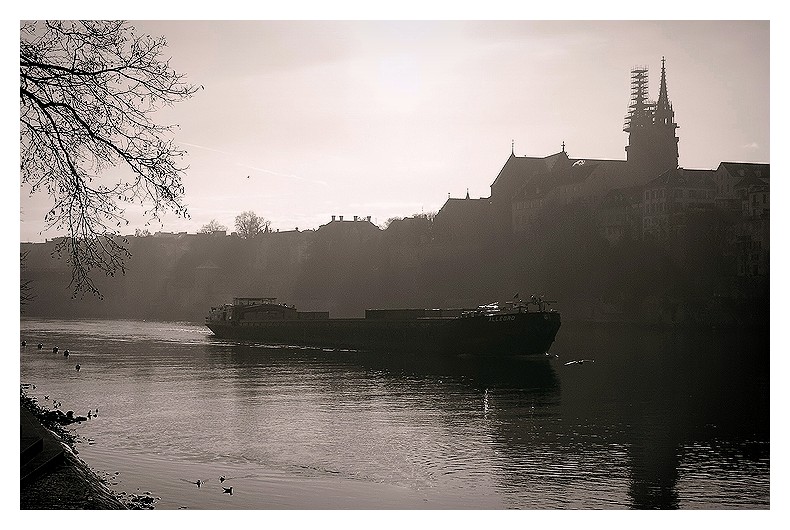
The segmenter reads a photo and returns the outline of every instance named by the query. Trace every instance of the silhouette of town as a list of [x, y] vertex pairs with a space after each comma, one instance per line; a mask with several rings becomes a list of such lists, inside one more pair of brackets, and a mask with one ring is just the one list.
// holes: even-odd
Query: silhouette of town
[[634, 67], [631, 72], [631, 95], [623, 129], [628, 135], [625, 160], [571, 157], [563, 141], [558, 152], [543, 157], [516, 156], [513, 142], [503, 166], [493, 177], [489, 198], [449, 197], [438, 212], [391, 219], [381, 229], [366, 215], [333, 215], [317, 229], [267, 230], [248, 240], [222, 229], [198, 234], [158, 232], [126, 236], [131, 254], [124, 276], [94, 278], [104, 297], [73, 297], [68, 263], [52, 256], [58, 239], [20, 245], [26, 256], [23, 278], [31, 280], [31, 298], [22, 309], [28, 316], [139, 318], [201, 321], [210, 307], [243, 296], [270, 296], [306, 311], [329, 311], [332, 317], [361, 316], [368, 307], [467, 307], [537, 293], [556, 301], [564, 320], [694, 326], [768, 326], [770, 164], [723, 161], [711, 169], [679, 168], [677, 124], [668, 91], [666, 62], [662, 59], [658, 99], [649, 99], [647, 67]]

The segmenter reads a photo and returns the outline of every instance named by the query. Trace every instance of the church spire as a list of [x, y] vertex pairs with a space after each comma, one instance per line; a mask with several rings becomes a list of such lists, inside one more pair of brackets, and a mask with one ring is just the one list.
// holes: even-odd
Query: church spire
[[661, 75], [659, 95], [658, 102], [659, 105], [664, 104], [664, 105], [668, 104], [668, 96], [667, 91], [666, 78], [665, 57], [662, 56], [662, 60]]
[[662, 125], [669, 126], [673, 129], [679, 127], [674, 122], [674, 113], [671, 102], [669, 101], [667, 89], [666, 76], [665, 59], [662, 55], [661, 79], [660, 82], [659, 96], [656, 103], [655, 116], [655, 123], [658, 125]]

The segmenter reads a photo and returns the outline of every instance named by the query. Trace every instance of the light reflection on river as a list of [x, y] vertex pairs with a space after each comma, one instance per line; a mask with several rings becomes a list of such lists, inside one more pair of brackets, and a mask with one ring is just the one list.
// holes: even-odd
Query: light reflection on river
[[[201, 324], [121, 321], [74, 321], [23, 319], [20, 326], [29, 346], [21, 349], [21, 382], [37, 385], [30, 393], [47, 409], [55, 399], [79, 415], [98, 408], [98, 417], [74, 426], [81, 458], [111, 479], [113, 490], [158, 495], [157, 509], [470, 508], [769, 508], [768, 340], [740, 335], [693, 334], [564, 325], [551, 352], [559, 357], [520, 358], [495, 362], [467, 357], [442, 362], [310, 349], [264, 347], [217, 340]], [[583, 358], [596, 362], [565, 366], [566, 361]], [[70, 357], [52, 353], [52, 346], [70, 350]], [[233, 495], [223, 494], [223, 486], [233, 485]]]

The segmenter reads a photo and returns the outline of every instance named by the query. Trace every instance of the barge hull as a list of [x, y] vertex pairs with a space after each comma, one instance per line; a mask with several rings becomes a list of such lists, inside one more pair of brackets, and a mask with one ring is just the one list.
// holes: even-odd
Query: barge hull
[[501, 315], [480, 315], [464, 318], [397, 319], [391, 320], [354, 319], [231, 321], [206, 322], [208, 326], [218, 338], [270, 344], [362, 350], [423, 352], [453, 354], [508, 355], [542, 354], [548, 351], [560, 327], [560, 315], [555, 312], [525, 312]]

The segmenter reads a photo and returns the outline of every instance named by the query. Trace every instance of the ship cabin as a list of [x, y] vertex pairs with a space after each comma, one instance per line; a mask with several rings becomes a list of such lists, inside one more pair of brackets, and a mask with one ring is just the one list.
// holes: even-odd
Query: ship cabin
[[277, 320], [324, 320], [329, 318], [329, 313], [325, 311], [317, 311], [303, 312], [297, 311], [295, 307], [277, 302], [276, 298], [264, 297], [238, 297], [233, 299], [233, 303], [217, 307], [212, 307], [206, 322], [227, 321], [233, 321], [239, 323], [247, 323]]
[[270, 297], [234, 297], [233, 300], [233, 306], [254, 306], [266, 304], [276, 304], [276, 298]]
[[235, 306], [234, 315], [238, 320], [245, 321], [278, 320], [290, 320], [298, 318], [296, 308], [287, 306], [283, 304], [271, 303], [261, 303], [263, 304], [240, 306]]

